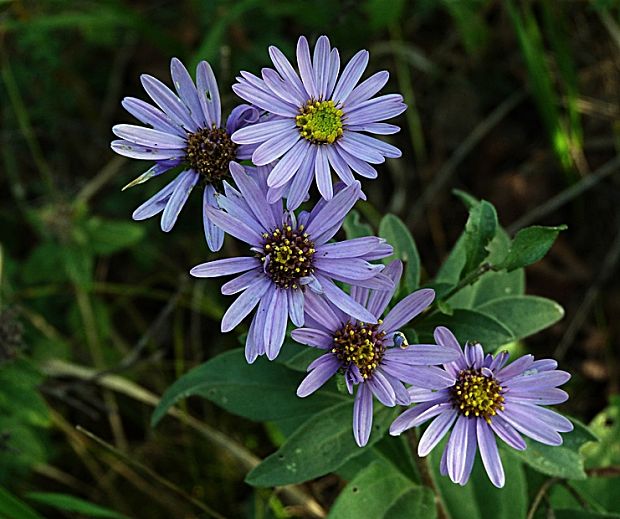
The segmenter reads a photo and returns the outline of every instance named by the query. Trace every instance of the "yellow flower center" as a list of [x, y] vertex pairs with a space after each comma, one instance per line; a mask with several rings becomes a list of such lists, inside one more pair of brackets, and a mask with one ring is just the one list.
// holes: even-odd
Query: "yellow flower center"
[[498, 410], [504, 411], [503, 401], [504, 403], [503, 390], [495, 378], [483, 375], [479, 369], [467, 369], [459, 372], [456, 383], [452, 388], [452, 399], [455, 406], [465, 417], [482, 417], [489, 423], [491, 423], [491, 417], [496, 415]]
[[332, 144], [343, 135], [343, 126], [342, 121], [343, 111], [336, 106], [332, 100], [326, 101], [316, 101], [310, 100], [305, 106], [300, 109], [300, 115], [296, 116], [296, 123], [302, 136], [311, 142], [317, 144]]

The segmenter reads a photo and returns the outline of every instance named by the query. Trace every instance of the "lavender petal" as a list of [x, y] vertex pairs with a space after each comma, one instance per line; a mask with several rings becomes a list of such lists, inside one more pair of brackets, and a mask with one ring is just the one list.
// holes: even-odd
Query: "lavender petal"
[[379, 71], [368, 78], [353, 89], [347, 99], [347, 106], [353, 108], [358, 104], [369, 99], [382, 89], [389, 79], [389, 72], [385, 71]]
[[383, 375], [378, 371], [374, 371], [371, 377], [367, 379], [365, 383], [367, 384], [376, 398], [385, 406], [392, 407], [396, 405], [396, 396], [392, 387], [384, 375]]
[[245, 290], [265, 277], [265, 273], [260, 269], [256, 268], [244, 273], [221, 286], [221, 293], [225, 295], [232, 295]]
[[388, 265], [383, 272], [383, 274], [392, 280], [393, 284], [392, 288], [385, 290], [379, 290], [373, 291], [369, 298], [367, 307], [370, 312], [378, 316], [383, 314], [399, 285], [400, 279], [402, 275], [403, 267], [402, 262], [398, 260], [395, 260]]
[[[306, 231], [313, 239], [315, 245], [322, 245], [328, 241], [333, 235], [327, 237], [323, 236], [326, 232], [332, 230], [335, 225], [342, 223], [343, 219], [359, 198], [360, 186], [359, 181], [337, 193], [332, 199], [327, 202], [308, 224]], [[320, 242], [317, 237], [322, 236]]]
[[530, 375], [525, 374], [520, 376], [511, 378], [505, 381], [506, 386], [513, 390], [522, 389], [528, 389], [532, 391], [555, 387], [563, 384], [571, 378], [571, 375], [567, 372], [559, 370], [556, 370]]
[[217, 208], [217, 203], [215, 195], [215, 189], [212, 184], [207, 184], [204, 189], [203, 198], [203, 226], [206, 240], [209, 248], [212, 252], [216, 252], [220, 250], [223, 244], [224, 238], [224, 234], [223, 230], [216, 226], [209, 218], [207, 213], [204, 208], [207, 206]]
[[265, 323], [264, 336], [266, 355], [269, 360], [275, 359], [279, 353], [284, 341], [286, 330], [286, 326], [288, 318], [288, 303], [286, 290], [276, 288], [270, 305], [267, 314]]
[[280, 160], [275, 166], [268, 177], [268, 186], [271, 188], [276, 188], [284, 186], [298, 171], [305, 160], [310, 150], [311, 145], [304, 139], [299, 139], [294, 145]]
[[142, 100], [132, 97], [125, 97], [121, 103], [126, 110], [144, 124], [149, 124], [155, 129], [182, 137], [186, 137], [186, 131], [176, 123], [174, 122], [163, 112]]
[[337, 307], [350, 316], [363, 322], [370, 323], [376, 323], [378, 318], [374, 316], [352, 298], [333, 283], [330, 279], [323, 276], [317, 276], [323, 288], [326, 298]]
[[318, 99], [319, 95], [314, 79], [314, 72], [312, 66], [308, 43], [305, 37], [301, 36], [298, 41], [296, 53], [301, 80], [307, 93], [310, 98]]
[[388, 349], [385, 354], [385, 358], [405, 364], [419, 366], [424, 366], [442, 364], [453, 361], [457, 358], [457, 353], [453, 350], [442, 346], [434, 345], [413, 344], [404, 349], [398, 348]]
[[302, 289], [289, 289], [287, 293], [289, 317], [291, 321], [294, 325], [299, 327], [304, 325], [304, 295]]
[[209, 63], [205, 61], [201, 61], [198, 65], [196, 71], [196, 79], [197, 93], [200, 105], [205, 118], [209, 126], [221, 127], [221, 106], [219, 90], [215, 76]]
[[204, 209], [211, 221], [227, 233], [253, 246], [259, 246], [262, 241], [261, 235], [259, 234], [258, 230], [249, 228], [249, 227], [237, 219], [231, 216], [224, 211], [215, 209], [211, 207], [205, 207]]
[[154, 129], [137, 126], [129, 124], [119, 124], [112, 127], [113, 133], [122, 139], [140, 145], [154, 148], [169, 149], [185, 149], [187, 146], [187, 140], [177, 135]]
[[160, 81], [152, 76], [143, 74], [140, 78], [143, 87], [148, 94], [153, 100], [168, 116], [173, 121], [192, 133], [198, 130], [198, 126], [191, 117], [186, 107], [174, 93]]
[[333, 343], [333, 336], [326, 331], [314, 328], [297, 328], [291, 332], [291, 336], [296, 342], [321, 349], [328, 349], [332, 347]]
[[244, 292], [233, 302], [224, 315], [221, 322], [221, 331], [224, 333], [228, 332], [235, 328], [257, 305], [262, 297], [272, 284], [270, 279], [265, 277], [261, 280], [250, 287]]
[[204, 278], [216, 277], [240, 273], [250, 270], [255, 269], [262, 272], [260, 261], [254, 257], [238, 257], [236, 258], [228, 258], [207, 262], [199, 265], [191, 269], [190, 274], [195, 277]]
[[254, 164], [258, 166], [269, 164], [289, 152], [301, 137], [299, 133], [295, 130], [290, 130], [292, 131], [282, 133], [264, 142], [257, 148], [252, 157]]
[[420, 439], [418, 447], [418, 454], [421, 458], [427, 456], [446, 434], [454, 422], [457, 416], [456, 410], [450, 409], [452, 410], [447, 410], [434, 419], [424, 432]]
[[500, 416], [496, 415], [492, 419], [490, 426], [497, 436], [505, 442], [509, 446], [517, 450], [524, 450], [527, 448], [527, 444], [516, 430]]
[[289, 61], [283, 53], [275, 46], [269, 46], [269, 54], [276, 69], [281, 76], [292, 86], [296, 93], [296, 95], [302, 98], [308, 99], [308, 95], [299, 77]]
[[185, 157], [186, 153], [184, 149], [175, 149], [157, 148], [146, 146], [123, 140], [115, 140], [111, 142], [111, 149], [118, 154], [130, 158], [145, 160], [162, 160], [180, 158]]
[[477, 434], [478, 446], [483, 463], [490, 480], [497, 488], [502, 488], [505, 483], [505, 476], [501, 460], [494, 435], [488, 424], [482, 420], [477, 420]]
[[[258, 123], [260, 117], [260, 113], [258, 109], [248, 104], [240, 104], [233, 109], [227, 119], [226, 126], [226, 132], [232, 136], [236, 131], [249, 125], [254, 125]], [[238, 149], [238, 154], [240, 153]]]
[[202, 110], [194, 83], [184, 65], [176, 58], [172, 58], [171, 63], [171, 76], [176, 90], [181, 100], [187, 108], [191, 117], [198, 127], [204, 127], [206, 121]]
[[324, 146], [318, 146], [316, 150], [315, 163], [315, 174], [318, 191], [325, 200], [331, 200], [333, 196], [333, 187], [331, 177], [331, 172], [329, 166], [328, 156]]
[[175, 180], [171, 182], [149, 199], [142, 204], [133, 212], [132, 217], [135, 220], [140, 221], [151, 217], [163, 211], [171, 195], [180, 179], [179, 175]]
[[264, 142], [275, 136], [295, 130], [295, 124], [293, 119], [277, 119], [250, 125], [237, 130], [232, 134], [231, 139], [238, 144], [255, 144]]
[[275, 218], [268, 203], [266, 202], [265, 197], [260, 188], [249, 176], [243, 166], [235, 162], [231, 162], [229, 168], [232, 176], [237, 186], [257, 221], [261, 222], [266, 228], [271, 229], [275, 228], [279, 223]]
[[360, 383], [355, 398], [353, 412], [353, 430], [355, 441], [361, 448], [367, 444], [372, 428], [373, 410], [372, 393], [365, 383]]
[[435, 296], [434, 290], [430, 289], [421, 289], [409, 295], [402, 300], [388, 313], [383, 322], [380, 329], [388, 332], [395, 331], [406, 324], [423, 311], [431, 304]]
[[306, 198], [308, 194], [311, 183], [314, 176], [315, 154], [312, 147], [310, 147], [304, 162], [303, 161], [297, 173], [294, 177], [290, 185], [287, 201], [287, 209], [290, 211], [296, 210]]
[[372, 179], [377, 178], [378, 174], [375, 168], [366, 162], [349, 153], [339, 145], [341, 144], [337, 142], [335, 146], [335, 149], [339, 155], [343, 158], [353, 171], [366, 178]]
[[338, 370], [341, 365], [341, 363], [336, 356], [331, 353], [328, 353], [316, 359], [321, 362], [316, 364], [314, 368], [303, 380], [297, 390], [297, 396], [303, 398], [313, 393], [326, 383]]
[[335, 102], [341, 103], [345, 103], [348, 97], [364, 72], [368, 63], [369, 57], [369, 52], [365, 50], [361, 50], [356, 53], [346, 65], [334, 89], [332, 96]]
[[193, 170], [186, 170], [179, 175], [180, 179], [170, 197], [163, 211], [161, 221], [161, 229], [165, 232], [169, 232], [175, 224], [180, 212], [187, 200], [192, 190], [198, 181], [199, 175]]

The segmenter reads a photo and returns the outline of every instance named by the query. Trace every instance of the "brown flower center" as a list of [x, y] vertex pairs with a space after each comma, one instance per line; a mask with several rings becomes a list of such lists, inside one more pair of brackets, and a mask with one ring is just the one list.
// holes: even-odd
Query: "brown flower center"
[[187, 140], [186, 157], [187, 163], [196, 171], [203, 176], [205, 181], [209, 183], [213, 183], [226, 177], [229, 173], [229, 165], [231, 161], [235, 159], [237, 146], [224, 129], [212, 127], [200, 129], [196, 132], [189, 135]]

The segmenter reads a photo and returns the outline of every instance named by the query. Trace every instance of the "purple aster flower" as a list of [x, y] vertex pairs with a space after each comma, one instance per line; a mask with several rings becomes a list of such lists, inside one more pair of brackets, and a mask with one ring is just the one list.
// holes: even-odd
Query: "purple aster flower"
[[288, 195], [287, 207], [294, 210], [307, 193], [314, 177], [321, 196], [329, 201], [333, 195], [330, 166], [347, 186], [354, 182], [353, 172], [367, 178], [376, 178], [377, 172], [371, 164], [384, 163], [385, 157], [394, 158], [402, 156], [399, 149], [367, 134], [387, 135], [398, 132], [400, 127], [381, 122], [398, 115], [406, 109], [401, 95], [393, 94], [372, 98], [387, 82], [389, 75], [387, 71], [378, 72], [358, 85], [368, 63], [369, 53], [362, 49], [349, 61], [340, 75], [340, 57], [337, 49], [331, 49], [329, 39], [323, 35], [317, 40], [312, 60], [307, 40], [303, 36], [298, 39], [297, 51], [298, 73], [280, 50], [272, 45], [268, 50], [276, 70], [264, 67], [261, 78], [243, 71], [233, 89], [240, 97], [270, 114], [269, 120], [236, 131], [231, 138], [238, 144], [258, 145], [251, 158], [256, 166], [270, 164], [280, 158], [268, 177], [268, 186], [276, 191], [269, 194], [270, 200], [274, 200], [283, 192]]
[[353, 419], [353, 431], [356, 442], [360, 447], [367, 444], [371, 430], [373, 413], [373, 394], [384, 406], [410, 405], [411, 399], [403, 383], [414, 383], [429, 389], [441, 389], [453, 384], [452, 378], [443, 370], [432, 365], [452, 361], [458, 356], [454, 350], [435, 345], [408, 345], [399, 329], [428, 307], [434, 299], [434, 291], [430, 289], [419, 290], [402, 299], [387, 315], [384, 320], [379, 320], [391, 299], [399, 282], [402, 272], [401, 261], [394, 261], [385, 269], [384, 274], [394, 281], [393, 288], [370, 290], [366, 288], [355, 288], [353, 294], [356, 300], [365, 307], [373, 317], [372, 321], [363, 320], [334, 306], [330, 301], [310, 295], [306, 301], [306, 327], [293, 330], [292, 337], [300, 343], [325, 350], [327, 352], [308, 366], [309, 373], [297, 389], [297, 396], [305, 397], [314, 392], [338, 372], [343, 373], [348, 390], [352, 395], [354, 386], [358, 386], [354, 402]]
[[216, 197], [222, 210], [206, 207], [209, 218], [227, 233], [249, 244], [252, 256], [216, 260], [196, 266], [190, 273], [197, 277], [215, 277], [234, 274], [242, 274], [222, 286], [222, 294], [229, 295], [242, 292], [223, 316], [221, 328], [224, 333], [232, 330], [258, 305], [257, 311], [252, 320], [246, 342], [246, 358], [251, 364], [259, 355], [266, 354], [271, 361], [278, 355], [284, 340], [288, 318], [297, 326], [304, 325], [304, 303], [309, 294], [316, 293], [328, 298], [339, 308], [361, 319], [376, 323], [375, 317], [368, 310], [335, 284], [334, 279], [356, 287], [387, 288], [392, 287], [392, 280], [381, 273], [385, 266], [372, 264], [368, 261], [390, 256], [392, 249], [383, 239], [371, 237], [328, 243], [341, 227], [344, 217], [361, 195], [359, 181], [341, 190], [328, 202], [322, 200], [309, 212], [302, 212], [297, 218], [294, 213], [283, 210], [282, 200], [268, 204], [266, 178], [270, 171], [269, 167], [251, 168], [249, 175], [240, 164], [232, 162], [230, 168], [238, 190], [224, 181], [225, 196]]
[[[113, 132], [123, 140], [114, 140], [110, 145], [117, 154], [132, 158], [155, 161], [154, 165], [124, 188], [143, 183], [174, 168], [181, 167], [182, 171], [166, 186], [134, 211], [133, 216], [134, 220], [144, 220], [162, 212], [161, 229], [167, 232], [171, 230], [190, 193], [199, 181], [204, 185], [203, 207], [216, 207], [215, 195], [223, 178], [228, 176], [230, 161], [250, 158], [255, 146], [239, 145], [230, 140], [232, 133], [248, 124], [258, 121], [259, 113], [257, 109], [246, 105], [240, 105], [233, 110], [223, 127], [219, 92], [215, 77], [209, 64], [205, 61], [199, 62], [196, 72], [196, 86], [180, 59], [172, 58], [171, 63], [171, 75], [178, 96], [157, 79], [149, 75], [141, 75], [141, 81], [145, 90], [159, 108], [137, 98], [127, 97], [122, 102], [124, 109], [151, 128], [127, 124], [120, 124], [113, 127]], [[224, 232], [212, 223], [203, 210], [204, 231], [209, 248], [213, 251], [219, 250], [223, 244]]]
[[395, 420], [390, 429], [391, 435], [397, 435], [410, 428], [435, 418], [425, 431], [420, 440], [418, 450], [419, 456], [426, 456], [455, 424], [441, 459], [440, 470], [442, 475], [449, 475], [452, 481], [463, 486], [467, 482], [473, 466], [477, 444], [486, 471], [492, 483], [497, 487], [503, 487], [505, 480], [504, 471], [495, 438], [497, 436], [514, 449], [524, 450], [526, 445], [519, 432], [546, 445], [560, 445], [563, 441], [559, 433], [573, 430], [573, 424], [561, 415], [542, 406], [561, 403], [567, 400], [568, 394], [557, 387], [568, 381], [571, 374], [556, 369], [557, 362], [550, 359], [534, 360], [533, 355], [526, 355], [506, 366], [508, 352], [484, 355], [482, 347], [479, 343], [465, 344], [464, 353], [451, 331], [444, 327], [437, 327], [434, 335], [437, 343], [458, 352], [458, 359], [443, 366], [453, 379], [451, 386], [435, 392], [412, 387], [409, 391], [412, 401], [420, 403], [405, 412]]

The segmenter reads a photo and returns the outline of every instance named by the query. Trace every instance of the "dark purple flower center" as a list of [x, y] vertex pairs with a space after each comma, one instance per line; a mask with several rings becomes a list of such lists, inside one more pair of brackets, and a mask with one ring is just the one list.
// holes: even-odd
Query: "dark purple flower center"
[[357, 366], [363, 378], [368, 379], [379, 365], [383, 357], [385, 350], [383, 343], [385, 332], [377, 330], [382, 321], [377, 324], [369, 324], [358, 322], [354, 324], [349, 322], [334, 334], [332, 351], [340, 361], [348, 365], [353, 365]]
[[209, 183], [213, 183], [226, 177], [229, 173], [229, 165], [231, 161], [235, 159], [237, 146], [231, 139], [227, 132], [223, 129], [214, 127], [200, 129], [194, 133], [188, 135], [187, 141], [186, 156], [187, 163], [196, 171], [203, 176], [204, 180]]
[[280, 228], [276, 228], [272, 233], [263, 233], [264, 243], [263, 248], [264, 252], [258, 256], [265, 266], [265, 271], [277, 286], [287, 289], [299, 287], [299, 279], [310, 275], [314, 272], [313, 263], [313, 258], [315, 251], [313, 242], [309, 238], [308, 234], [303, 232], [305, 226], [301, 225], [295, 230], [289, 225], [284, 225]]
[[301, 136], [315, 144], [332, 144], [343, 135], [343, 126], [342, 122], [343, 112], [332, 100], [326, 101], [321, 101], [309, 100], [300, 110], [300, 115], [296, 116], [296, 124], [299, 129]]
[[504, 411], [503, 401], [504, 403], [503, 389], [495, 378], [488, 376], [482, 374], [480, 369], [468, 369], [459, 371], [456, 383], [451, 389], [452, 397], [452, 401], [454, 405], [460, 413], [467, 417], [482, 417], [489, 423], [498, 410]]

